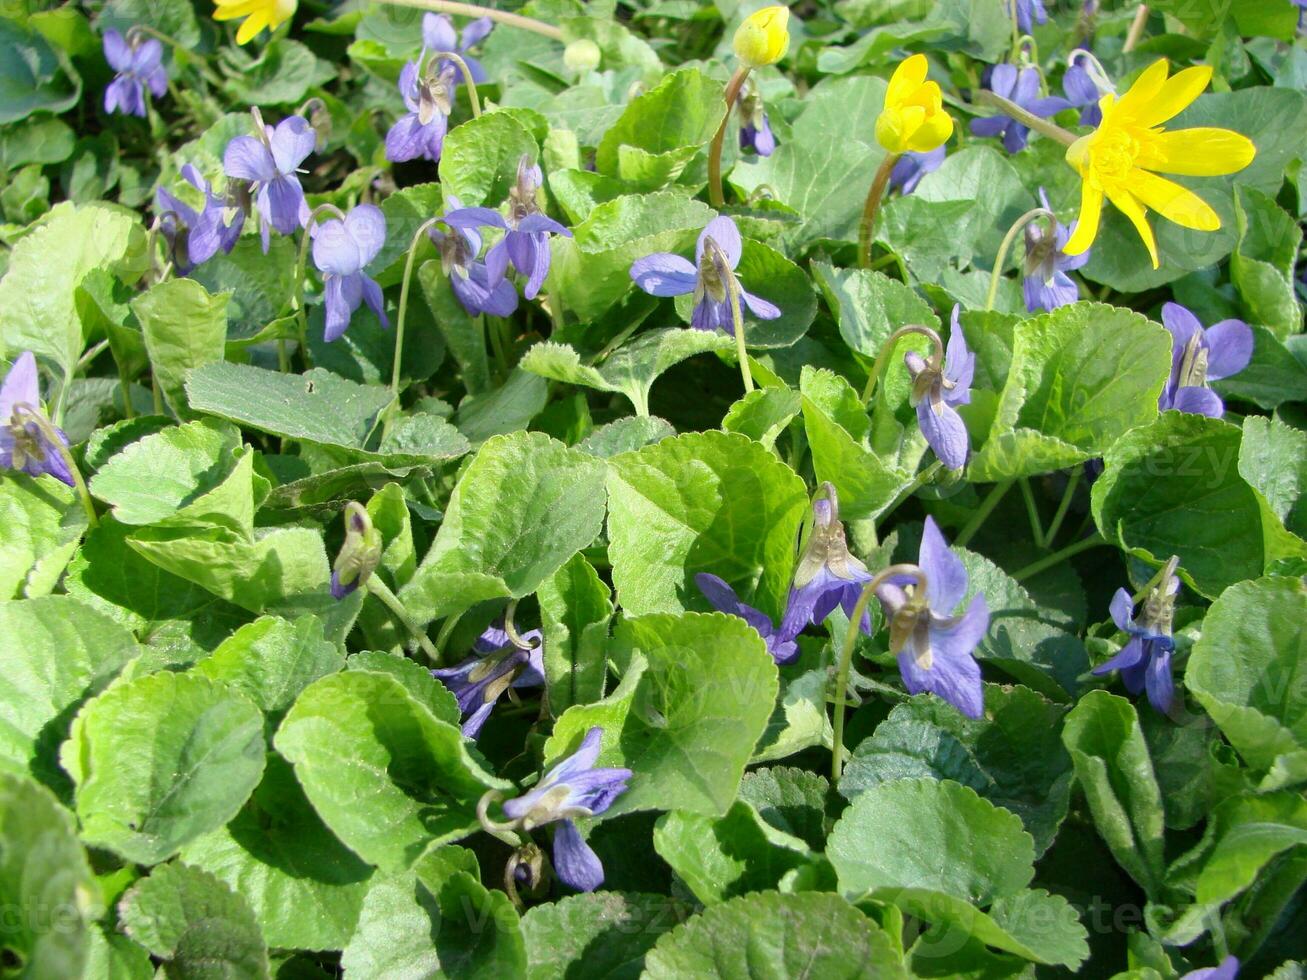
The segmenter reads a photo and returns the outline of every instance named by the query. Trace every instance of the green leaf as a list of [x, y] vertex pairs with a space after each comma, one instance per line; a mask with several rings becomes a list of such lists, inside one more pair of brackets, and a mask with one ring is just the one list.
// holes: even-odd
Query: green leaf
[[81, 93], [81, 81], [63, 51], [50, 45], [45, 38], [18, 21], [5, 18], [0, 20], [0, 104], [0, 124], [12, 123], [26, 118], [36, 111], [48, 111], [56, 114], [64, 112], [77, 102]]
[[229, 824], [186, 845], [179, 859], [212, 874], [248, 901], [264, 937], [274, 947], [315, 950], [342, 949], [354, 932], [373, 870], [341, 844], [312, 808], [288, 763], [272, 753], [262, 779], [250, 799]]
[[561, 980], [581, 973], [619, 980], [636, 980], [643, 968], [645, 955], [658, 939], [688, 915], [689, 910], [665, 895], [601, 891], [595, 893], [572, 895], [555, 902], [532, 906], [521, 919], [528, 958], [527, 980]]
[[751, 804], [769, 825], [805, 842], [814, 850], [824, 850], [827, 824], [834, 821], [833, 801], [828, 780], [823, 776], [802, 769], [777, 766], [753, 769], [746, 773], [740, 787], [739, 799]]
[[1260, 872], [1276, 856], [1292, 848], [1307, 845], [1307, 807], [1301, 797], [1294, 794], [1285, 794], [1277, 799], [1288, 811], [1278, 820], [1248, 821], [1226, 828], [1206, 862], [1197, 880], [1196, 900], [1201, 904], [1215, 904], [1229, 900], [1252, 885]]
[[598, 427], [575, 447], [580, 450], [605, 459], [611, 458], [625, 452], [633, 451], [675, 435], [675, 429], [663, 419], [656, 417], [626, 416]]
[[826, 708], [828, 681], [826, 671], [811, 670], [783, 682], [780, 695], [767, 728], [755, 749], [750, 763], [757, 763], [782, 759], [813, 746], [821, 746], [829, 749], [833, 739], [833, 730]]
[[324, 60], [318, 59], [308, 47], [296, 41], [280, 36], [264, 46], [253, 58], [242, 47], [223, 51], [223, 69], [229, 74], [224, 88], [238, 104], [257, 105], [284, 105], [303, 102], [309, 90], [337, 77], [335, 68]]
[[586, 704], [602, 698], [607, 670], [608, 625], [614, 611], [610, 590], [583, 555], [577, 553], [541, 585], [537, 593], [544, 639], [544, 663], [550, 711], [556, 716], [573, 704]]
[[404, 686], [409, 694], [430, 710], [436, 718], [457, 726], [461, 720], [461, 710], [453, 694], [444, 684], [434, 678], [429, 669], [403, 655], [377, 651], [365, 651], [349, 656], [346, 665], [347, 669], [387, 674]]
[[323, 678], [304, 690], [282, 723], [273, 741], [279, 753], [294, 765], [297, 780], [320, 817], [343, 843], [366, 861], [390, 872], [411, 866], [429, 844], [457, 840], [477, 829], [476, 804], [487, 789], [508, 789], [511, 785], [488, 773], [471, 754], [457, 727], [437, 717], [392, 676], [366, 671], [346, 671]]
[[778, 436], [801, 411], [802, 405], [799, 394], [789, 387], [782, 386], [761, 388], [748, 393], [732, 405], [723, 419], [721, 428], [728, 432], [737, 432], [757, 441], [769, 449], [773, 449]]
[[939, 331], [940, 321], [928, 304], [910, 287], [877, 271], [862, 269], [841, 269], [825, 262], [814, 262], [812, 267], [817, 283], [837, 321], [841, 336], [850, 349], [873, 359], [878, 355], [892, 332], [905, 324], [920, 324]]
[[0, 598], [28, 597], [44, 595], [52, 591], [75, 552], [87, 525], [85, 510], [79, 505], [72, 489], [53, 479], [34, 479], [22, 473], [10, 473], [0, 485]]
[[1307, 535], [1307, 505], [1304, 501], [1304, 493], [1307, 489], [1307, 434], [1275, 418], [1251, 415], [1243, 419], [1243, 432], [1239, 450], [1238, 469], [1240, 474], [1266, 501], [1273, 512], [1288, 529], [1300, 536]]
[[873, 922], [837, 895], [809, 892], [794, 894], [764, 892], [742, 896], [712, 907], [661, 937], [646, 957], [645, 976], [652, 980], [675, 980], [690, 976], [715, 976], [785, 978], [823, 977], [858, 978], [895, 978], [908, 976], [890, 938]]
[[622, 684], [605, 700], [592, 705], [575, 705], [561, 715], [545, 748], [546, 761], [554, 762], [573, 750], [593, 724], [605, 727], [600, 765], [628, 767], [634, 774], [626, 792], [617, 798], [605, 817], [646, 809], [675, 809], [710, 815], [724, 814], [730, 807], [746, 765], [770, 715], [778, 685], [776, 668], [760, 636], [741, 619], [720, 614], [687, 613], [679, 615], [648, 615], [622, 621], [615, 631], [612, 658], [626, 666]]
[[122, 899], [120, 912], [127, 934], [165, 962], [164, 975], [185, 980], [216, 976], [269, 977], [267, 948], [255, 917], [244, 897], [210, 873], [176, 862], [161, 867], [131, 888]]
[[519, 159], [525, 155], [532, 163], [536, 161], [539, 150], [535, 139], [513, 112], [501, 110], [488, 112], [449, 130], [440, 156], [439, 173], [446, 203], [451, 196], [457, 197], [463, 206], [495, 205], [508, 198], [509, 190], [515, 185]]
[[611, 460], [609, 480], [609, 550], [619, 602], [628, 615], [710, 607], [693, 581], [697, 572], [713, 573], [730, 582], [744, 600], [778, 620], [788, 595], [798, 530], [807, 506], [807, 493], [800, 479], [763, 446], [736, 434], [709, 432], [677, 436]]
[[1294, 287], [1294, 267], [1303, 236], [1302, 230], [1290, 215], [1278, 207], [1272, 197], [1251, 188], [1239, 187], [1235, 202], [1240, 238], [1231, 258], [1230, 271], [1231, 277], [1252, 319], [1267, 326], [1281, 339], [1300, 332], [1303, 318]]
[[[239, 239], [230, 254], [219, 250], [213, 257], [190, 272], [188, 277], [203, 286], [216, 299], [219, 294], [227, 294], [227, 343], [251, 341], [262, 333], [285, 307], [287, 298], [292, 295], [296, 258], [296, 246], [290, 238], [276, 237], [272, 239], [268, 253], [263, 252], [258, 236], [245, 236]], [[189, 185], [180, 182], [176, 190], [180, 196]], [[203, 202], [197, 193], [194, 203], [201, 207]]]
[[1091, 691], [1066, 717], [1062, 738], [1070, 754], [1078, 780], [1085, 793], [1096, 828], [1118, 862], [1152, 898], [1160, 897], [1165, 873], [1163, 810], [1153, 767], [1135, 710], [1131, 702], [1103, 691]]
[[192, 49], [199, 45], [201, 40], [201, 31], [194, 8], [185, 0], [110, 0], [105, 5], [97, 26], [102, 30], [113, 28], [125, 35], [131, 27], [147, 23], [174, 39], [185, 49]]
[[460, 432], [476, 446], [494, 436], [515, 433], [526, 428], [546, 406], [549, 398], [548, 387], [543, 380], [516, 365], [501, 386], [489, 391], [465, 397], [460, 403], [454, 420]]
[[76, 807], [85, 841], [138, 863], [154, 864], [167, 859], [189, 841], [225, 824], [239, 809], [258, 782], [264, 767], [263, 717], [251, 701], [233, 689], [197, 676], [162, 672], [114, 685], [85, 705], [74, 720], [72, 734], [61, 750], [61, 762], [76, 784]]
[[915, 778], [895, 780], [875, 786], [857, 796], [832, 829], [826, 852], [839, 877], [840, 892], [855, 895], [877, 888], [919, 888], [940, 892], [980, 905], [988, 905], [997, 898], [1017, 895], [1033, 878], [1034, 844], [1016, 815], [987, 801], [970, 788], [948, 780]]
[[1216, 381], [1212, 386], [1225, 398], [1235, 397], [1268, 409], [1276, 407], [1285, 402], [1299, 400], [1299, 394], [1307, 385], [1307, 365], [1301, 361], [1268, 329], [1256, 324], [1251, 324], [1254, 340], [1253, 358], [1248, 367], [1234, 376]]
[[227, 331], [227, 306], [229, 297], [225, 294], [212, 295], [199, 283], [190, 279], [175, 279], [160, 283], [131, 301], [131, 307], [141, 325], [154, 376], [172, 409], [180, 418], [192, 415], [186, 400], [185, 382], [191, 370], [223, 361]]
[[70, 716], [83, 701], [103, 688], [140, 650], [131, 634], [106, 616], [69, 596], [49, 596], [35, 599], [0, 603], [0, 770], [31, 775], [62, 795], [68, 795], [69, 784], [57, 761], [59, 746], [66, 735]]
[[6, 974], [27, 977], [80, 977], [87, 958], [91, 922], [104, 911], [96, 908], [101, 894], [77, 836], [75, 821], [46, 789], [21, 776], [0, 772], [0, 900], [9, 911], [0, 925], [0, 945], [5, 950]]

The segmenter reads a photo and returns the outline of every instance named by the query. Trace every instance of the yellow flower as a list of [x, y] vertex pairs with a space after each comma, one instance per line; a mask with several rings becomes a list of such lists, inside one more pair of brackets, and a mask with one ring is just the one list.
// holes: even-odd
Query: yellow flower
[[739, 60], [750, 68], [757, 68], [777, 63], [786, 54], [789, 44], [788, 24], [789, 12], [786, 7], [777, 5], [760, 9], [743, 21], [734, 35], [733, 48]]
[[937, 83], [926, 80], [928, 65], [924, 54], [914, 54], [899, 64], [890, 80], [883, 109], [877, 119], [875, 133], [878, 141], [889, 153], [928, 152], [936, 149], [949, 139], [953, 130], [953, 120], [943, 109], [941, 89]]
[[1157, 175], [1163, 173], [1196, 176], [1217, 176], [1237, 172], [1251, 163], [1257, 150], [1250, 139], [1231, 130], [1203, 127], [1167, 132], [1160, 126], [1191, 104], [1206, 88], [1213, 70], [1206, 66], [1188, 68], [1168, 78], [1168, 62], [1163, 58], [1149, 67], [1120, 99], [1109, 93], [1100, 100], [1103, 120], [1094, 132], [1078, 139], [1066, 152], [1066, 159], [1082, 177], [1081, 209], [1076, 228], [1063, 250], [1068, 254], [1081, 254], [1091, 245], [1099, 227], [1104, 195], [1131, 220], [1148, 250], [1154, 269], [1159, 265], [1156, 243], [1145, 213], [1150, 208], [1183, 227], [1210, 232], [1220, 228], [1220, 218], [1206, 202], [1185, 187]]
[[245, 18], [236, 35], [237, 43], [244, 44], [256, 36], [266, 27], [274, 31], [283, 23], [292, 17], [296, 10], [298, 0], [214, 0], [216, 7], [214, 18], [219, 21]]

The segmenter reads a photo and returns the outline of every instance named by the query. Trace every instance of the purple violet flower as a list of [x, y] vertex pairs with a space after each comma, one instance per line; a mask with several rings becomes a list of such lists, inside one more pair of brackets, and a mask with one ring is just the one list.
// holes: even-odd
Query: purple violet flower
[[446, 199], [449, 207], [442, 219], [450, 230], [444, 231], [433, 226], [428, 233], [440, 252], [443, 270], [449, 277], [453, 291], [468, 314], [473, 317], [483, 313], [504, 317], [511, 315], [518, 308], [517, 290], [501, 274], [497, 277], [492, 275], [485, 261], [477, 261], [482, 245], [480, 226], [507, 227], [503, 217], [492, 209], [481, 207], [463, 207], [456, 196], [449, 194]]
[[161, 213], [160, 228], [168, 244], [174, 265], [180, 275], [185, 275], [220, 251], [229, 254], [238, 241], [245, 219], [245, 213], [238, 201], [228, 201], [214, 194], [210, 186], [193, 165], [187, 164], [180, 169], [182, 177], [205, 196], [205, 203], [201, 212], [197, 212], [160, 185], [156, 192], [156, 205]]
[[[1240, 966], [1239, 960], [1232, 955], [1228, 955], [1215, 967], [1194, 970], [1182, 975], [1181, 980], [1235, 980], [1239, 972]], [[1299, 0], [1300, 5], [1307, 6], [1307, 0]]]
[[[1023, 285], [1023, 294], [1028, 313], [1040, 310], [1050, 311], [1076, 301], [1079, 297], [1078, 286], [1066, 273], [1080, 268], [1090, 259], [1091, 249], [1070, 257], [1063, 249], [1075, 227], [1075, 222], [1069, 227], [1055, 221], [1054, 235], [1050, 238], [1045, 223], [1037, 219], [1025, 225], [1025, 261]], [[1039, 194], [1042, 206], [1052, 212], [1045, 193], [1041, 187]]]
[[989, 614], [983, 593], [976, 595], [962, 615], [952, 615], [965, 595], [969, 579], [961, 559], [952, 553], [932, 517], [926, 517], [917, 565], [926, 578], [925, 596], [917, 594], [917, 585], [908, 577], [894, 577], [876, 590], [890, 625], [890, 652], [896, 654], [903, 681], [909, 693], [932, 692], [949, 702], [968, 717], [979, 718], [983, 713], [983, 688], [979, 666], [972, 654], [988, 627]]
[[[742, 255], [742, 239], [732, 218], [722, 215], [711, 220], [700, 235], [696, 247], [696, 261], [694, 265], [682, 257], [671, 253], [655, 253], [635, 261], [629, 273], [639, 287], [651, 295], [663, 297], [693, 293], [696, 300], [690, 326], [702, 330], [720, 330], [734, 337], [729, 288]], [[741, 301], [759, 320], [777, 319], [782, 312], [771, 303], [746, 291], [735, 281]]]
[[312, 229], [313, 243], [312, 253], [315, 265], [323, 274], [325, 314], [324, 340], [331, 343], [345, 332], [356, 309], [363, 301], [376, 314], [383, 327], [389, 327], [381, 289], [363, 270], [378, 254], [385, 242], [386, 226], [384, 215], [378, 207], [363, 203], [352, 209], [343, 220], [333, 219], [323, 222]]
[[306, 224], [310, 213], [296, 170], [315, 147], [317, 134], [307, 120], [297, 115], [286, 117], [274, 127], [264, 125], [260, 114], [255, 110], [256, 136], [236, 136], [228, 145], [224, 154], [224, 169], [228, 177], [248, 181], [259, 209], [260, 230], [263, 252], [267, 253], [270, 243], [270, 226], [287, 236]]
[[762, 636], [769, 652], [777, 664], [788, 664], [797, 658], [799, 650], [792, 635], [786, 636], [774, 627], [772, 620], [763, 612], [742, 602], [728, 583], [719, 577], [708, 573], [700, 573], [695, 576], [696, 584], [701, 592], [718, 611], [742, 618]]
[[1134, 605], [1131, 593], [1125, 588], [1118, 589], [1110, 604], [1111, 617], [1118, 628], [1130, 635], [1130, 640], [1115, 656], [1092, 670], [1094, 675], [1103, 675], [1117, 669], [1128, 692], [1137, 695], [1146, 690], [1148, 700], [1158, 712], [1169, 715], [1174, 703], [1174, 684], [1171, 672], [1171, 655], [1175, 648], [1172, 630], [1175, 598], [1181, 583], [1174, 574], [1166, 573], [1163, 582], [1151, 590], [1145, 598], [1137, 620], [1133, 615]]
[[910, 151], [901, 155], [890, 172], [890, 185], [898, 189], [904, 195], [911, 194], [916, 188], [923, 176], [938, 169], [945, 160], [947, 152], [946, 146], [942, 145], [934, 150], [924, 153]]
[[[1018, 69], [1013, 65], [1004, 63], [994, 67], [989, 86], [994, 93], [1011, 101], [1037, 116], [1047, 118], [1072, 105], [1066, 99], [1056, 96], [1038, 98], [1040, 75], [1035, 68]], [[1005, 115], [1001, 114], [982, 119], [973, 119], [970, 124], [971, 131], [975, 136], [990, 137], [1002, 136], [1005, 149], [1014, 155], [1027, 145], [1029, 128]]]
[[40, 398], [38, 370], [34, 355], [30, 352], [24, 352], [15, 359], [0, 386], [0, 468], [24, 472], [34, 477], [47, 474], [71, 487], [76, 485], [63, 450], [70, 443], [65, 433], [50, 422], [43, 410]]
[[[482, 17], [471, 21], [465, 25], [460, 40], [455, 31], [452, 21], [448, 16], [428, 12], [423, 16], [422, 29], [424, 49], [436, 53], [451, 52], [459, 55], [467, 65], [475, 83], [482, 84], [488, 79], [481, 63], [469, 53], [470, 49], [481, 42], [493, 29], [493, 21], [488, 17]], [[441, 66], [441, 70], [447, 64], [453, 66], [452, 62], [444, 61]]]
[[579, 891], [593, 891], [603, 883], [604, 871], [599, 858], [584, 840], [573, 821], [577, 818], [589, 818], [604, 813], [626, 789], [633, 772], [625, 768], [597, 768], [595, 764], [600, 753], [602, 728], [597, 726], [589, 729], [577, 750], [553, 766], [531, 790], [519, 797], [503, 802], [504, 814], [527, 830], [550, 823], [557, 823], [553, 843], [553, 860], [555, 871], [563, 883]]
[[[872, 577], [863, 563], [849, 552], [844, 526], [839, 517], [838, 498], [834, 486], [827, 482], [812, 503], [814, 520], [796, 570], [780, 632], [787, 639], [798, 635], [807, 625], [820, 625], [838, 605], [848, 618], [852, 618], [859, 596]], [[865, 613], [860, 628], [870, 633], [870, 615]]]
[[1048, 21], [1047, 13], [1042, 0], [1015, 0], [1017, 23], [1020, 31], [1027, 34], [1031, 32], [1035, 23], [1042, 25]]
[[398, 86], [408, 111], [389, 130], [385, 139], [386, 158], [392, 162], [403, 162], [419, 159], [439, 162], [448, 126], [448, 118], [453, 106], [456, 70], [451, 62], [440, 66], [429, 63], [425, 77], [419, 77], [420, 60], [406, 63], [401, 71]]
[[103, 35], [103, 52], [109, 65], [117, 74], [105, 89], [103, 103], [106, 113], [119, 112], [143, 117], [147, 115], [145, 92], [147, 88], [156, 99], [162, 97], [167, 91], [167, 74], [162, 65], [163, 47], [159, 39], [134, 37], [130, 43], [117, 31], [109, 29]]
[[1105, 92], [1101, 89], [1090, 68], [1080, 64], [1078, 59], [1068, 67], [1063, 77], [1062, 84], [1068, 104], [1080, 110], [1079, 124], [1097, 127], [1102, 122], [1102, 113], [1099, 103]]
[[521, 635], [521, 640], [534, 646], [528, 652], [514, 644], [503, 629], [492, 625], [484, 631], [474, 646], [474, 654], [453, 667], [430, 671], [455, 695], [463, 716], [462, 732], [467, 738], [476, 739], [499, 698], [510, 687], [520, 689], [544, 686], [545, 681], [543, 659], [543, 637], [540, 630], [532, 630]]
[[524, 155], [519, 159], [516, 183], [509, 193], [509, 212], [506, 235], [487, 253], [486, 262], [491, 281], [503, 280], [510, 260], [517, 272], [529, 278], [523, 294], [527, 300], [534, 299], [547, 277], [551, 262], [550, 233], [572, 237], [572, 232], [560, 223], [541, 212], [536, 193], [544, 178], [540, 167], [531, 163], [529, 157]]
[[760, 156], [766, 157], [771, 155], [777, 144], [771, 129], [763, 100], [756, 88], [751, 86], [748, 92], [738, 100], [737, 109], [740, 117], [739, 146], [742, 151], [751, 149]]
[[349, 501], [346, 506], [344, 514], [345, 536], [333, 566], [330, 581], [330, 593], [338, 602], [362, 586], [371, 578], [381, 560], [384, 546], [381, 534], [373, 525], [369, 514], [364, 506], [355, 501]]
[[967, 429], [955, 406], [969, 403], [976, 356], [969, 351], [959, 321], [959, 307], [955, 304], [952, 312], [950, 333], [943, 365], [939, 365], [937, 354], [928, 361], [915, 351], [909, 351], [905, 356], [905, 363], [913, 381], [912, 402], [915, 406], [920, 429], [928, 444], [947, 468], [954, 470], [963, 469], [970, 447]]
[[1254, 345], [1253, 333], [1246, 322], [1235, 319], [1222, 320], [1205, 330], [1191, 311], [1177, 303], [1167, 302], [1162, 309], [1163, 324], [1172, 336], [1172, 373], [1159, 398], [1159, 410], [1172, 410], [1218, 418], [1224, 415], [1224, 404], [1218, 395], [1206, 386], [1207, 381], [1222, 379], [1242, 371], [1250, 363]]

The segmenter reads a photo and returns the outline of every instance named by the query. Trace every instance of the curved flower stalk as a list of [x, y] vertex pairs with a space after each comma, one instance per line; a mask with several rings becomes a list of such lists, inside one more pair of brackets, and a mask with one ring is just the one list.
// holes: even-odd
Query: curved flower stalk
[[543, 177], [541, 168], [524, 155], [519, 160], [515, 185], [510, 189], [509, 210], [504, 238], [487, 252], [486, 263], [492, 281], [504, 279], [510, 261], [518, 273], [528, 278], [523, 294], [527, 300], [535, 299], [548, 274], [551, 264], [550, 233], [572, 238], [572, 232], [560, 223], [542, 213], [538, 199]]
[[1180, 580], [1174, 573], [1179, 560], [1173, 557], [1146, 588], [1143, 604], [1136, 618], [1134, 614], [1135, 601], [1130, 592], [1123, 588], [1116, 592], [1110, 606], [1111, 618], [1118, 628], [1128, 634], [1130, 639], [1116, 655], [1091, 671], [1096, 675], [1119, 671], [1126, 690], [1135, 695], [1146, 691], [1149, 702], [1160, 713], [1169, 714], [1175, 704], [1174, 683], [1171, 671], [1171, 658], [1175, 645], [1172, 633], [1175, 599], [1180, 587]]
[[[1047, 118], [1072, 105], [1069, 101], [1059, 96], [1039, 97], [1040, 75], [1036, 68], [1018, 68], [1009, 64], [1001, 64], [994, 67], [989, 85], [992, 92], [1014, 103], [1037, 117]], [[1002, 137], [1004, 148], [1013, 155], [1026, 147], [1030, 129], [1016, 119], [1002, 113], [991, 117], [971, 120], [970, 128], [973, 135], [985, 137]]]
[[956, 304], [952, 310], [951, 329], [946, 354], [941, 364], [937, 348], [929, 361], [913, 350], [903, 358], [913, 381], [912, 399], [923, 436], [942, 463], [952, 471], [964, 468], [970, 448], [967, 429], [955, 406], [970, 403], [970, 390], [974, 374], [975, 356], [968, 348], [958, 320], [959, 308]]
[[1162, 322], [1172, 337], [1172, 369], [1170, 377], [1159, 398], [1159, 410], [1173, 409], [1182, 412], [1220, 418], [1224, 415], [1224, 404], [1219, 396], [1207, 386], [1207, 382], [1231, 376], [1245, 369], [1253, 356], [1254, 338], [1247, 322], [1229, 318], [1205, 329], [1192, 312], [1180, 304], [1168, 302], [1162, 308]]
[[229, 254], [238, 241], [245, 219], [245, 211], [239, 200], [228, 200], [213, 193], [212, 188], [193, 165], [187, 164], [181, 168], [181, 176], [204, 195], [205, 201], [202, 211], [197, 212], [160, 185], [156, 191], [156, 206], [160, 212], [161, 230], [168, 244], [173, 263], [179, 275], [187, 275], [191, 270], [207, 261], [220, 251]]
[[1065, 96], [1070, 105], [1080, 110], [1079, 124], [1098, 127], [1102, 120], [1102, 112], [1099, 106], [1100, 99], [1107, 94], [1115, 95], [1115, 87], [1097, 59], [1089, 51], [1078, 49], [1068, 57], [1068, 66], [1063, 76], [1062, 85]]
[[540, 630], [532, 630], [514, 639], [501, 627], [491, 626], [485, 630], [474, 646], [474, 654], [453, 667], [431, 670], [432, 675], [442, 681], [456, 697], [463, 716], [462, 733], [469, 738], [476, 739], [498, 700], [510, 687], [518, 689], [542, 687], [545, 682], [543, 659], [543, 636]]
[[214, 19], [220, 21], [243, 19], [236, 36], [237, 44], [244, 44], [258, 35], [266, 28], [273, 32], [293, 16], [297, 8], [297, 0], [214, 0], [215, 6]]
[[[813, 522], [797, 566], [780, 632], [784, 638], [794, 638], [807, 626], [822, 623], [838, 605], [852, 622], [858, 599], [864, 587], [872, 578], [865, 565], [849, 552], [844, 526], [839, 517], [838, 496], [834, 485], [824, 482], [812, 502]], [[865, 632], [870, 632], [870, 617], [864, 613], [860, 626]]]
[[147, 114], [145, 93], [147, 89], [157, 99], [167, 92], [168, 76], [162, 65], [163, 45], [158, 39], [133, 36], [129, 33], [130, 41], [124, 38], [117, 30], [105, 30], [103, 38], [103, 49], [106, 60], [116, 74], [104, 91], [103, 107], [108, 114], [119, 112], [144, 118]]
[[377, 255], [385, 243], [386, 223], [382, 211], [376, 206], [364, 204], [353, 208], [343, 220], [331, 219], [309, 229], [313, 239], [312, 252], [315, 265], [323, 275], [325, 313], [324, 340], [329, 343], [339, 338], [348, 327], [354, 312], [365, 301], [384, 327], [389, 327], [381, 288], [363, 270]]
[[294, 115], [282, 120], [275, 128], [264, 124], [258, 108], [252, 110], [255, 122], [256, 136], [236, 136], [228, 145], [224, 153], [224, 169], [227, 177], [250, 182], [250, 190], [258, 207], [262, 247], [266, 254], [270, 245], [270, 226], [285, 236], [308, 223], [309, 209], [297, 175], [299, 166], [315, 149], [316, 134], [309, 122], [301, 116]]
[[[469, 51], [487, 37], [493, 29], [494, 23], [490, 17], [484, 16], [473, 20], [465, 25], [460, 37], [447, 15], [428, 12], [423, 15], [422, 26], [423, 48], [435, 52], [451, 52], [460, 56], [474, 82], [482, 85], [488, 78], [480, 62]], [[443, 71], [444, 65], [453, 62], [446, 62], [441, 65]]]
[[[1049, 311], [1074, 302], [1079, 298], [1079, 286], [1066, 274], [1082, 267], [1090, 258], [1089, 250], [1074, 256], [1065, 254], [1065, 246], [1076, 225], [1062, 226], [1055, 217], [1051, 219], [1052, 233], [1034, 220], [1024, 227], [1025, 251], [1023, 286], [1023, 298], [1028, 312]], [[1052, 212], [1045, 192], [1041, 187], [1039, 195], [1043, 210], [1051, 216]]]
[[696, 584], [701, 592], [718, 611], [744, 619], [751, 626], [763, 637], [768, 651], [778, 665], [790, 663], [798, 657], [799, 649], [792, 635], [784, 635], [782, 630], [777, 628], [766, 614], [740, 600], [731, 586], [718, 576], [707, 573], [700, 573], [695, 576]]

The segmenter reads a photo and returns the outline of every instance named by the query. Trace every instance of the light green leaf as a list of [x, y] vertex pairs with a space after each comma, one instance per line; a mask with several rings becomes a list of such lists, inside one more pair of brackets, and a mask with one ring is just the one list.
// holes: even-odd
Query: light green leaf
[[[227, 338], [229, 343], [252, 341], [283, 312], [288, 297], [292, 296], [296, 259], [296, 245], [290, 238], [274, 237], [265, 255], [257, 235], [240, 237], [230, 254], [220, 251], [207, 261], [191, 271], [188, 278], [202, 285], [215, 299], [220, 294], [227, 294]], [[180, 181], [175, 189], [180, 196], [190, 186]], [[202, 197], [197, 192], [193, 204], [203, 206]]]
[[400, 654], [376, 651], [366, 651], [349, 656], [345, 669], [387, 674], [406, 688], [409, 694], [430, 710], [436, 718], [457, 726], [461, 720], [461, 710], [453, 694], [444, 684], [434, 678], [430, 671], [413, 660]]
[[573, 704], [587, 704], [603, 697], [607, 668], [606, 651], [609, 621], [614, 612], [610, 590], [583, 555], [576, 554], [541, 585], [537, 593], [544, 639], [544, 663], [550, 711], [556, 716]]
[[824, 850], [828, 822], [833, 822], [835, 804], [827, 778], [807, 770], [781, 766], [756, 768], [747, 772], [740, 786], [739, 799], [751, 804], [770, 826], [806, 842], [813, 850]]
[[1307, 533], [1307, 505], [1304, 501], [1304, 494], [1307, 490], [1307, 433], [1288, 425], [1276, 418], [1250, 415], [1243, 419], [1243, 432], [1239, 450], [1238, 469], [1240, 474], [1265, 500], [1275, 515], [1289, 530], [1302, 536]]
[[58, 115], [76, 104], [81, 93], [81, 80], [62, 50], [51, 45], [45, 37], [22, 22], [7, 18], [0, 19], [0, 81], [0, 125], [24, 120], [34, 112], [48, 111]]
[[525, 155], [532, 163], [537, 160], [539, 151], [536, 140], [512, 111], [499, 110], [485, 113], [478, 118], [469, 120], [450, 130], [440, 156], [439, 173], [446, 200], [454, 195], [463, 206], [485, 205], [495, 207], [508, 198], [510, 188], [515, 185], [519, 159]]
[[675, 926], [690, 911], [666, 895], [602, 891], [565, 897], [555, 902], [539, 904], [530, 908], [522, 918], [522, 928], [528, 954], [528, 980], [563, 980], [578, 973], [624, 980], [635, 980], [643, 967], [645, 955], [660, 936]]
[[191, 370], [223, 361], [227, 332], [228, 294], [211, 295], [199, 282], [184, 278], [161, 282], [131, 301], [131, 307], [140, 323], [154, 376], [173, 411], [183, 419], [194, 415], [187, 403], [184, 385]]
[[828, 679], [826, 672], [821, 670], [811, 670], [783, 682], [780, 695], [766, 730], [755, 749], [751, 762], [753, 764], [786, 758], [802, 750], [816, 746], [830, 748], [833, 738], [833, 730], [827, 711], [827, 697]]
[[1267, 326], [1281, 339], [1301, 331], [1303, 316], [1294, 288], [1294, 265], [1304, 235], [1297, 222], [1277, 205], [1272, 197], [1248, 187], [1239, 187], [1235, 201], [1240, 240], [1231, 257], [1230, 274], [1243, 302], [1251, 314], [1249, 318]]
[[938, 331], [941, 323], [927, 302], [907, 285], [874, 270], [837, 268], [829, 263], [814, 262], [812, 268], [819, 286], [838, 323], [841, 336], [849, 348], [869, 358], [875, 358], [892, 332], [905, 324], [920, 324]]
[[51, 478], [35, 479], [21, 473], [8, 473], [0, 487], [0, 598], [47, 595], [55, 586], [76, 549], [87, 526], [85, 510], [78, 504], [74, 490]]
[[633, 451], [675, 435], [675, 429], [662, 418], [648, 416], [624, 416], [597, 428], [575, 447], [580, 450], [607, 459], [625, 452]]
[[734, 403], [723, 418], [721, 427], [724, 431], [737, 432], [757, 441], [769, 449], [773, 449], [777, 438], [801, 410], [802, 406], [799, 394], [792, 389], [783, 385], [756, 389]]

